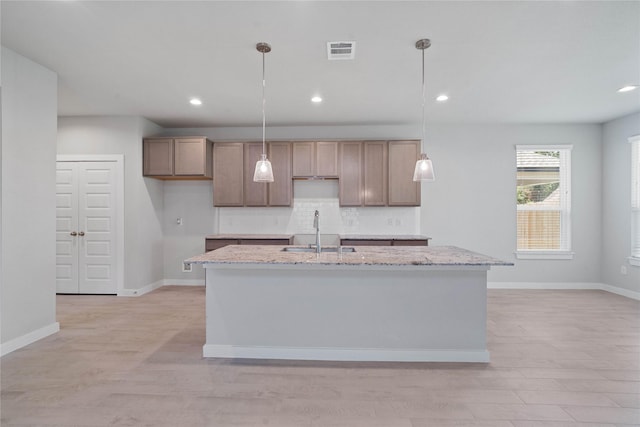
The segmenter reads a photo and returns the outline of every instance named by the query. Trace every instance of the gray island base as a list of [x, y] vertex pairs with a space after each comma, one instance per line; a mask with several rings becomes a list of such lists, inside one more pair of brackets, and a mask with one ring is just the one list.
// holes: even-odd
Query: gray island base
[[312, 253], [284, 252], [284, 246], [229, 246], [186, 260], [192, 263], [203, 264], [206, 270], [206, 342], [203, 348], [203, 357], [356, 361], [457, 362], [490, 362], [486, 343], [486, 292], [487, 272], [491, 266], [511, 264], [483, 255], [454, 247], [389, 247], [359, 246], [351, 253]]

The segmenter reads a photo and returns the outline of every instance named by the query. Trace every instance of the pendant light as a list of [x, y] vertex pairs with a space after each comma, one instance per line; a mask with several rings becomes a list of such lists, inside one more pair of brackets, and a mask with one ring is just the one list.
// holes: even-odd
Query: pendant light
[[425, 79], [425, 74], [424, 67], [425, 69], [424, 51], [432, 45], [429, 39], [420, 39], [415, 44], [416, 48], [422, 51], [422, 142], [421, 140], [422, 150], [419, 160], [417, 160], [414, 172], [413, 181], [422, 181], [431, 182], [435, 181], [435, 176], [432, 162], [424, 151], [424, 147], [426, 138], [426, 123], [425, 110], [426, 102]]
[[266, 103], [265, 96], [265, 89], [266, 85], [265, 78], [265, 53], [271, 52], [271, 46], [267, 43], [261, 42], [256, 45], [256, 49], [262, 54], [262, 149], [262, 153], [260, 159], [257, 161], [254, 173], [253, 182], [273, 182], [274, 180], [271, 162], [267, 159], [265, 133], [266, 126], [265, 103]]

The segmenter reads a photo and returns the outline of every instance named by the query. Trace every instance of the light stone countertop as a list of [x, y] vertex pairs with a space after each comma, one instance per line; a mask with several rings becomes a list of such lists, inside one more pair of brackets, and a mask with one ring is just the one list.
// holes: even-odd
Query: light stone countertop
[[287, 246], [272, 245], [231, 245], [190, 258], [184, 262], [196, 264], [251, 264], [294, 265], [298, 264], [317, 265], [345, 265], [416, 266], [508, 266], [513, 264], [489, 256], [452, 246], [356, 246], [354, 253], [344, 252], [340, 255], [334, 252], [326, 252], [319, 254], [312, 252], [286, 252], [282, 250]]

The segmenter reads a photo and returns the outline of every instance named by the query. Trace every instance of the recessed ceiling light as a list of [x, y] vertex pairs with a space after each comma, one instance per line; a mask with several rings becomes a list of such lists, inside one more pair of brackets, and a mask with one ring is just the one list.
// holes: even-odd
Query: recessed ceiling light
[[617, 92], [621, 93], [633, 91], [639, 87], [636, 85], [627, 85], [629, 86], [625, 86], [619, 89], [618, 90]]
[[447, 101], [450, 98], [446, 95], [444, 94], [440, 94], [442, 95], [437, 96], [436, 101], [441, 102]]
[[193, 105], [196, 106], [202, 105], [202, 101], [200, 99], [196, 98], [191, 98], [189, 102]]
[[313, 96], [311, 99], [312, 102], [314, 103], [318, 103], [322, 102], [322, 98], [319, 96]]

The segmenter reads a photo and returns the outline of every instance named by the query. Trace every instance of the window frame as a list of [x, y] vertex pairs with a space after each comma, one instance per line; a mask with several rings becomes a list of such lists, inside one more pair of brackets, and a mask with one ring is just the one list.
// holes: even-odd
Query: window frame
[[[572, 250], [572, 238], [571, 234], [572, 224], [572, 220], [571, 201], [572, 197], [571, 188], [571, 156], [573, 145], [569, 144], [561, 144], [557, 145], [515, 145], [516, 155], [516, 189], [517, 187], [517, 157], [519, 151], [560, 151], [560, 184], [559, 188], [561, 193], [560, 220], [560, 242], [565, 245], [558, 249], [518, 249], [516, 244], [516, 248], [515, 255], [517, 259], [550, 260], [572, 260], [575, 254]], [[522, 209], [516, 202], [516, 213], [520, 210], [538, 210], [536, 209]]]
[[630, 216], [631, 231], [630, 254], [628, 261], [630, 265], [636, 266], [640, 266], [640, 135], [635, 135], [627, 139], [631, 146], [631, 173]]

